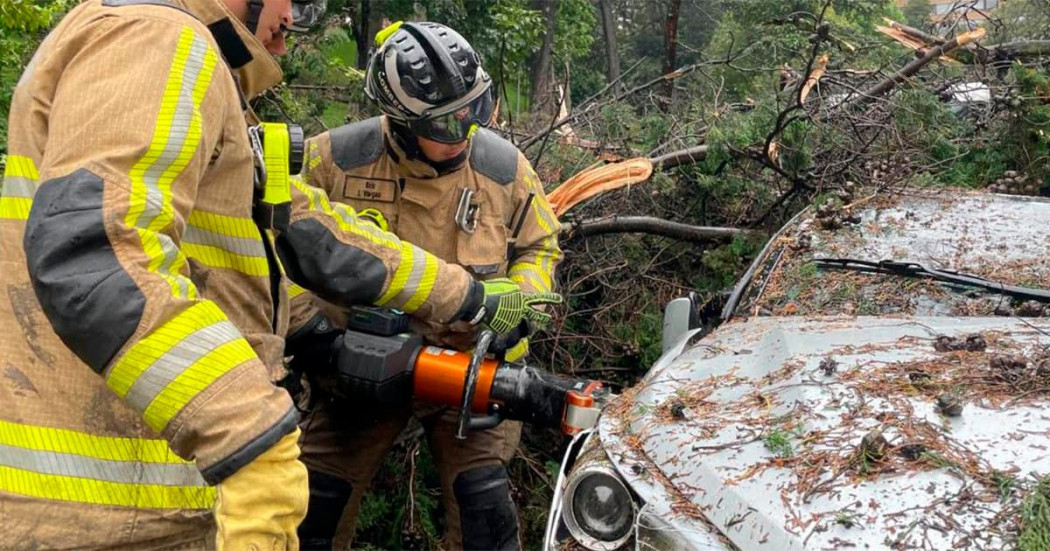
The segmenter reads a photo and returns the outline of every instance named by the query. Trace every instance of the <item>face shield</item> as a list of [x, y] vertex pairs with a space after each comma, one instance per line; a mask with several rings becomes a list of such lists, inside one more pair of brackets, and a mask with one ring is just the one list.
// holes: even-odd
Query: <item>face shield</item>
[[327, 0], [292, 0], [292, 12], [293, 22], [289, 30], [295, 32], [307, 32], [317, 27], [323, 19], [326, 10]]
[[447, 106], [443, 106], [433, 113], [429, 113], [420, 118], [405, 121], [413, 134], [418, 137], [441, 143], [452, 144], [463, 142], [469, 138], [474, 128], [488, 126], [494, 112], [495, 100], [490, 82], [485, 82], [480, 92]]

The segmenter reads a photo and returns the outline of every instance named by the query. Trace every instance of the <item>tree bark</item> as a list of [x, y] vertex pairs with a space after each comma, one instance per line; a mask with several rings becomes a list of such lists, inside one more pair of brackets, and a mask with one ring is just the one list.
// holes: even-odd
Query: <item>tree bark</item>
[[914, 60], [888, 78], [865, 90], [857, 97], [836, 107], [835, 111], [861, 106], [888, 92], [906, 80], [932, 61], [962, 46], [984, 37], [985, 31], [982, 27], [976, 30], [962, 34], [942, 44], [927, 49], [922, 57]]
[[603, 32], [606, 44], [607, 62], [607, 79], [610, 83], [618, 80], [620, 76], [620, 66], [618, 52], [618, 45], [616, 33], [615, 14], [613, 13], [612, 0], [599, 0], [599, 8], [602, 19], [603, 28]]
[[582, 236], [589, 236], [613, 233], [643, 233], [700, 243], [709, 243], [713, 241], [728, 241], [739, 235], [757, 234], [761, 233], [754, 230], [736, 228], [695, 226], [653, 217], [639, 216], [611, 216], [613, 217], [586, 220], [571, 224], [562, 224], [561, 233], [577, 233]]
[[551, 89], [552, 63], [552, 54], [555, 32], [557, 5], [557, 0], [533, 0], [532, 7], [543, 14], [545, 21], [545, 30], [541, 47], [532, 57], [530, 65], [530, 71], [531, 89], [530, 93], [531, 109], [535, 111], [541, 109], [549, 102]]
[[357, 68], [363, 70], [367, 67], [368, 53], [372, 37], [369, 34], [369, 22], [371, 18], [371, 2], [368, 0], [358, 0], [354, 5], [353, 14], [352, 12], [354, 36], [357, 49]]
[[[681, 2], [681, 0], [669, 0], [669, 10], [665, 20], [664, 31], [664, 48], [665, 54], [662, 74], [666, 76], [674, 72], [676, 63], [677, 35], [677, 31]], [[665, 111], [670, 107], [673, 97], [674, 79], [667, 79], [664, 86], [664, 95], [666, 98]]]
[[651, 158], [650, 160], [656, 170], [668, 170], [678, 166], [692, 164], [699, 162], [705, 159], [709, 149], [707, 145], [700, 145], [685, 149], [676, 151], [657, 157]]

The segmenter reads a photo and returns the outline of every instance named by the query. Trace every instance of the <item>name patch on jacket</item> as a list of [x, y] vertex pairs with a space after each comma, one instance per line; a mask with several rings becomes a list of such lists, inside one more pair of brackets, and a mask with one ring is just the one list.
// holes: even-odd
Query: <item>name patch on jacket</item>
[[343, 192], [344, 198], [384, 202], [391, 203], [395, 201], [396, 181], [388, 179], [376, 178], [367, 178], [347, 175], [344, 183]]

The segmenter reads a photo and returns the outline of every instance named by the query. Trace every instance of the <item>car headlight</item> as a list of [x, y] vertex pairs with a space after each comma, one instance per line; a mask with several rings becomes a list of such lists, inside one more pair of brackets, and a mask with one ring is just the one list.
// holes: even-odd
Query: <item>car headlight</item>
[[601, 463], [584, 466], [572, 474], [565, 490], [562, 512], [563, 520], [573, 537], [585, 547], [594, 551], [612, 551], [623, 545], [632, 535], [637, 513], [635, 503], [630, 491], [612, 467]]

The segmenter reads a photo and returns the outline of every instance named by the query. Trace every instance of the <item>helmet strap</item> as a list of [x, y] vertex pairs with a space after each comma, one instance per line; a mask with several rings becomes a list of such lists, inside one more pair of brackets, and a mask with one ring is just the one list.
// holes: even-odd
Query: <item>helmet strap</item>
[[264, 0], [248, 0], [247, 9], [248, 10], [245, 24], [250, 32], [254, 35], [257, 29], [261, 13], [264, 7]]
[[409, 159], [421, 161], [431, 166], [440, 174], [445, 174], [461, 166], [465, 159], [469, 148], [465, 149], [460, 154], [453, 158], [445, 161], [434, 161], [426, 157], [419, 146], [416, 136], [409, 127], [393, 119], [388, 119], [392, 136], [397, 144]]

